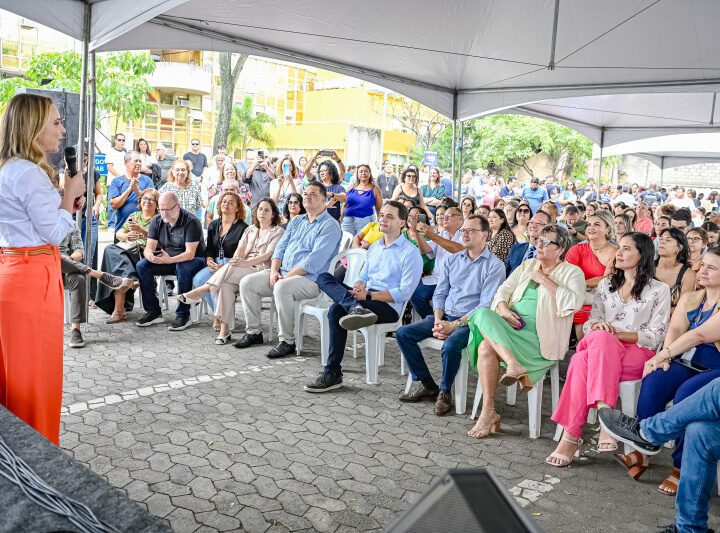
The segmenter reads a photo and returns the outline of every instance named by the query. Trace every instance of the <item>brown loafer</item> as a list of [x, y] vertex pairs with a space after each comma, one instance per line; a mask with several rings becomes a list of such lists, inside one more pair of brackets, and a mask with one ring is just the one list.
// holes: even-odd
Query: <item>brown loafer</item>
[[419, 402], [428, 399], [435, 400], [439, 393], [439, 389], [428, 389], [422, 382], [418, 382], [413, 389], [407, 393], [403, 393], [399, 395], [399, 400], [403, 402]]
[[453, 406], [452, 403], [451, 398], [448, 392], [441, 391], [438, 395], [435, 405], [435, 414], [439, 416], [443, 416], [450, 412]]

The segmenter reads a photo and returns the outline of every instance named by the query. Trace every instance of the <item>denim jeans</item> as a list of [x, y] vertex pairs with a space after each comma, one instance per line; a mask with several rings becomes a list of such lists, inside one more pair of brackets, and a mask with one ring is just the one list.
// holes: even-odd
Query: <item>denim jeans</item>
[[356, 235], [368, 224], [377, 220], [374, 214], [367, 217], [352, 217], [344, 216], [341, 226], [342, 231], [346, 231]]
[[644, 436], [654, 444], [661, 445], [669, 440], [684, 437], [684, 448], [682, 460], [682, 471], [676, 497], [676, 528], [680, 533], [699, 532], [706, 532], [709, 504], [716, 484], [717, 464], [720, 459], [720, 377], [685, 399], [674, 405], [667, 411], [641, 421], [641, 429]]
[[410, 300], [413, 308], [422, 320], [431, 314], [432, 316], [434, 311], [432, 301], [436, 285], [425, 285], [421, 280], [414, 292]]
[[[192, 284], [193, 289], [203, 285], [211, 278], [213, 274], [207, 266], [194, 276]], [[212, 313], [214, 314], [217, 300], [217, 294], [210, 292], [202, 296]], [[228, 263], [230, 259], [226, 258], [222, 259], [216, 258], [215, 262], [220, 265]]]
[[328, 318], [330, 333], [329, 337], [330, 343], [328, 361], [324, 370], [328, 374], [337, 375], [341, 373], [341, 365], [346, 345], [348, 332], [339, 325], [340, 318], [347, 315], [350, 309], [359, 303], [365, 308], [375, 313], [378, 317], [377, 324], [396, 322], [399, 318], [397, 312], [387, 302], [373, 301], [358, 301], [352, 295], [349, 288], [336, 280], [332, 274], [323, 273], [318, 276], [317, 283], [321, 291], [330, 297], [334, 303], [329, 307]]
[[[149, 312], [162, 310], [156, 292], [156, 285], [155, 276], [168, 275], [173, 275], [177, 277], [178, 293], [184, 293], [191, 290], [193, 277], [205, 266], [205, 260], [196, 257], [188, 261], [172, 264], [154, 264], [143, 258], [138, 262], [136, 268], [145, 311]], [[176, 318], [187, 318], [190, 314], [190, 305], [178, 302], [176, 310]]]
[[[434, 316], [430, 315], [420, 321], [399, 328], [396, 333], [396, 339], [410, 371], [414, 381], [426, 382], [432, 378], [418, 343], [433, 336]], [[440, 389], [446, 392], [450, 391], [460, 366], [462, 352], [467, 346], [470, 332], [469, 327], [465, 326], [454, 331], [444, 342], [441, 352], [443, 373], [440, 384]], [[455, 320], [459, 317], [445, 315], [442, 319], [450, 321]]]

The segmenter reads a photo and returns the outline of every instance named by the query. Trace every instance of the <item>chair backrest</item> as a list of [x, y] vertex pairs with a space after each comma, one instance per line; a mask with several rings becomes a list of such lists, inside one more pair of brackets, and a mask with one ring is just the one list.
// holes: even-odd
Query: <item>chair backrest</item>
[[329, 272], [333, 274], [338, 264], [343, 258], [347, 258], [347, 264], [344, 282], [347, 286], [352, 286], [359, 277], [367, 259], [367, 251], [362, 248], [350, 248], [338, 253], [330, 262]]
[[342, 237], [340, 243], [339, 251], [342, 252], [350, 248], [354, 237], [352, 233], [346, 231], [342, 231]]

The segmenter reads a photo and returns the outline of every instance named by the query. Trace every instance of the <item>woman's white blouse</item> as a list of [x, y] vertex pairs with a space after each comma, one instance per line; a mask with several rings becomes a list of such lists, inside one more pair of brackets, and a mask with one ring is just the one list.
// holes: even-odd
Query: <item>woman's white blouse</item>
[[50, 244], [57, 246], [72, 230], [74, 222], [69, 212], [59, 208], [61, 198], [45, 171], [33, 163], [23, 159], [13, 158], [0, 167], [0, 247], [32, 247]]
[[598, 322], [608, 322], [617, 330], [623, 332], [635, 332], [638, 336], [637, 345], [656, 351], [661, 345], [665, 337], [667, 327], [670, 317], [670, 290], [668, 285], [655, 279], [651, 280], [642, 292], [639, 299], [633, 299], [625, 303], [620, 299], [617, 291], [609, 292], [609, 279], [605, 278], [600, 283], [597, 288], [589, 318], [584, 327], [585, 334], [589, 333], [591, 324]]

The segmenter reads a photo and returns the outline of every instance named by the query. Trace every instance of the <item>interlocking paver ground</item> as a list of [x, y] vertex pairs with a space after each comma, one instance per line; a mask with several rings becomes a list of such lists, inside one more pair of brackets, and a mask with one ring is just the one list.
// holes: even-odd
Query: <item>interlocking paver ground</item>
[[[209, 316], [184, 332], [169, 332], [164, 325], [138, 329], [132, 322], [107, 326], [101, 313], [94, 309], [85, 331], [86, 348], [65, 351], [64, 407], [116, 394], [119, 402], [62, 416], [61, 447], [155, 515], [165, 518], [176, 531], [375, 531], [387, 526], [448, 468], [488, 466], [508, 488], [527, 480], [542, 482], [547, 474], [560, 480], [525, 509], [547, 531], [653, 531], [657, 525], [673, 521], [673, 500], [654, 490], [669, 470], [669, 449], [658, 456], [639, 483], [630, 480], [609, 454], [590, 453], [567, 469], [557, 469], [542, 463], [553, 447], [554, 424], [549, 421], [549, 386], [546, 391], [541, 439], [528, 439], [527, 403], [520, 394], [516, 406], [505, 406], [503, 391], [498, 391], [498, 409], [503, 417], [503, 433], [478, 441], [465, 435], [472, 424], [467, 415], [434, 416], [431, 403], [402, 404], [396, 399], [407, 379], [399, 374], [399, 352], [393, 338], [386, 343], [386, 365], [380, 369], [380, 385], [364, 384], [364, 360], [347, 353], [344, 365], [344, 388], [329, 394], [306, 394], [301, 387], [320, 370], [317, 324], [311, 324], [303, 357], [273, 362], [264, 357], [268, 344], [246, 350], [214, 345]], [[713, 498], [711, 526], [719, 527], [720, 499]], [[439, 353], [429, 351], [430, 367], [439, 378]], [[476, 375], [471, 372], [468, 403], [471, 408]], [[146, 388], [146, 394], [128, 395], [122, 393]], [[171, 298], [171, 311], [164, 314], [170, 321], [175, 302]], [[152, 386], [166, 384], [158, 393]], [[244, 325], [239, 315], [237, 332]]]

